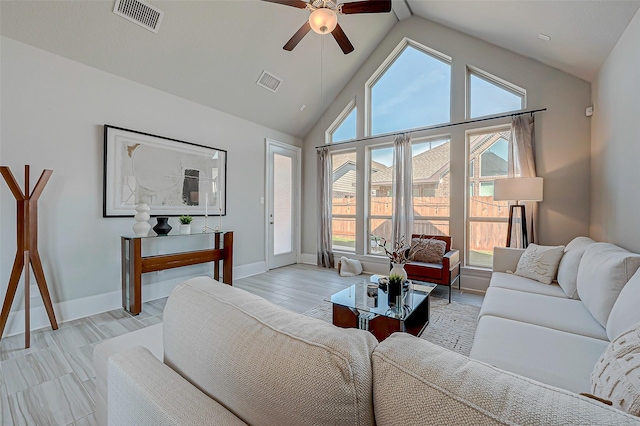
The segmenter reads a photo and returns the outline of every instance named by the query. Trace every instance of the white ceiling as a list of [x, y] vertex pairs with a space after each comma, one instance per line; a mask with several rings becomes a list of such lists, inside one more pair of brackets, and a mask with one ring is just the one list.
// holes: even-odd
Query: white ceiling
[[[299, 137], [304, 137], [326, 108], [398, 20], [394, 13], [340, 16], [340, 23], [355, 47], [355, 52], [344, 56], [332, 37], [309, 33], [292, 53], [281, 48], [308, 17], [308, 11], [255, 0], [147, 1], [165, 12], [158, 34], [152, 33], [112, 13], [115, 0], [65, 1], [2, 1], [0, 5], [0, 34], [111, 73]], [[628, 1], [444, 1], [406, 0], [414, 14], [440, 23], [563, 70], [586, 80], [591, 80], [640, 6], [640, 0]], [[264, 68], [284, 80], [275, 94], [254, 84]], [[546, 43], [536, 37], [540, 31], [552, 37], [551, 42]]]
[[[451, 1], [407, 0], [412, 12], [417, 15], [534, 59], [588, 81], [592, 81], [603, 62], [604, 62], [640, 6], [640, 0], [608, 0], [590, 1], [568, 0], [540, 1]], [[551, 36], [551, 42], [546, 42], [538, 38], [539, 32]]]

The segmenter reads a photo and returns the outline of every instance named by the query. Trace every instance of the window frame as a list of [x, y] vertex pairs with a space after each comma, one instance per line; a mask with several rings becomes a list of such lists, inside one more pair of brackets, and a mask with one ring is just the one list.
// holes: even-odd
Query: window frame
[[[466, 86], [465, 109], [465, 115], [466, 119], [476, 119], [497, 114], [515, 112], [525, 110], [527, 105], [527, 91], [523, 88], [474, 66], [468, 65], [466, 67]], [[502, 112], [488, 115], [475, 117], [471, 117], [471, 77], [474, 76], [511, 93], [514, 95], [521, 97], [521, 107], [519, 110], [503, 111]]]
[[333, 135], [335, 132], [344, 122], [355, 109], [356, 112], [356, 137], [353, 139], [344, 140], [337, 142], [340, 143], [350, 141], [357, 140], [357, 105], [356, 100], [354, 97], [336, 118], [333, 122], [327, 129], [325, 132], [325, 144], [333, 144]]
[[[364, 136], [368, 137], [372, 136], [372, 106], [371, 104], [372, 96], [371, 92], [373, 87], [408, 47], [412, 47], [435, 59], [447, 63], [452, 68], [452, 57], [408, 38], [404, 37], [401, 41], [382, 63], [365, 83], [365, 100], [364, 105], [365, 109], [364, 118]], [[374, 135], [377, 137], [400, 132], [406, 132], [413, 129], [401, 129], [393, 132]], [[450, 110], [449, 123], [451, 123], [453, 98], [450, 92]], [[450, 85], [451, 83], [450, 91], [453, 84], [453, 75], [451, 75]]]

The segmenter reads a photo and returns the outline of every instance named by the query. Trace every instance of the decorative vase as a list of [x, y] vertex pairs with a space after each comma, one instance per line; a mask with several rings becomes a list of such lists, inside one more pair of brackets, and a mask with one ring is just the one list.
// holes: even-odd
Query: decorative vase
[[159, 236], [166, 235], [171, 231], [172, 227], [169, 225], [168, 221], [168, 217], [157, 217], [157, 223], [153, 228], [153, 229]]
[[180, 227], [180, 234], [184, 234], [183, 235], [187, 234], [191, 234], [191, 224], [181, 224]]
[[400, 306], [401, 304], [402, 286], [402, 282], [395, 282], [389, 281], [388, 288], [388, 303], [390, 307], [395, 306]]
[[150, 218], [149, 213], [150, 209], [146, 203], [139, 203], [135, 209], [137, 213], [134, 217], [137, 222], [131, 227], [137, 236], [147, 236], [151, 229], [151, 225], [147, 222]]
[[398, 275], [402, 277], [402, 282], [406, 281], [407, 279], [407, 274], [405, 269], [404, 268], [404, 264], [394, 263], [392, 263], [392, 268], [389, 274], [392, 275]]

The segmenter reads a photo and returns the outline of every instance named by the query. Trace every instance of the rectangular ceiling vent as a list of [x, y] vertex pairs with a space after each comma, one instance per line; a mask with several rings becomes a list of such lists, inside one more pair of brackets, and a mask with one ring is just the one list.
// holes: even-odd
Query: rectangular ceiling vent
[[141, 0], [116, 0], [114, 9], [114, 13], [151, 31], [157, 33], [163, 17], [163, 11]]
[[263, 71], [256, 84], [275, 93], [279, 86], [282, 82], [282, 80], [274, 75], [266, 71]]

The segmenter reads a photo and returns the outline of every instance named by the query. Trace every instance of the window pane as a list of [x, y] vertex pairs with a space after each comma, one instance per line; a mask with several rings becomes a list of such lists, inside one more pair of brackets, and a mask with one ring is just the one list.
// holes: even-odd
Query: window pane
[[469, 109], [471, 118], [497, 114], [503, 112], [518, 110], [524, 108], [524, 96], [512, 92], [496, 84], [485, 79], [481, 78], [474, 74], [470, 74], [470, 104]]
[[450, 235], [449, 226], [449, 220], [428, 220], [420, 219], [414, 221], [414, 234], [435, 235], [439, 235], [446, 236]]
[[376, 240], [377, 240], [381, 243], [381, 238], [387, 241], [386, 248], [391, 250], [391, 218], [371, 218], [369, 222], [370, 236], [370, 241], [369, 254], [384, 254], [384, 250], [377, 245]]
[[354, 139], [356, 138], [356, 109], [354, 108], [351, 112], [338, 127], [332, 134], [332, 142], [337, 142]]
[[413, 47], [408, 46], [395, 60], [392, 64], [371, 88], [371, 122], [373, 135], [450, 122], [450, 101], [451, 73], [449, 64]]
[[292, 238], [293, 232], [292, 211], [293, 179], [292, 158], [274, 153], [274, 221], [274, 255], [292, 252], [293, 243]]
[[433, 217], [440, 217], [449, 218], [450, 212], [450, 144], [449, 139], [444, 140], [435, 140], [413, 144], [412, 149], [413, 202], [414, 210], [414, 233], [421, 233], [428, 234], [429, 227], [423, 229], [417, 225], [429, 222], [421, 219]]
[[[371, 185], [370, 189], [369, 206], [369, 232], [370, 244], [367, 251], [372, 254], [381, 254], [385, 252], [377, 247], [374, 238], [384, 238], [389, 242], [391, 238], [392, 196], [393, 154], [393, 148], [387, 147], [383, 148], [371, 149], [370, 172], [369, 180]], [[391, 248], [389, 243], [387, 248]]]
[[332, 215], [334, 215], [332, 222], [332, 238], [334, 250], [355, 251], [355, 246], [356, 230], [355, 226], [356, 204], [357, 197], [356, 190], [356, 152], [332, 154], [333, 177], [332, 194]]
[[356, 229], [355, 218], [332, 218], [332, 248], [335, 250], [348, 251], [355, 252], [355, 241]]
[[[469, 162], [470, 167], [468, 176], [469, 194], [467, 215], [469, 223], [468, 250], [467, 264], [471, 266], [486, 267], [490, 268], [492, 264], [492, 254], [494, 246], [504, 246], [506, 240], [507, 222], [509, 210], [507, 201], [497, 201], [493, 200], [494, 180], [506, 177], [508, 168], [508, 143], [510, 132], [506, 130], [499, 132], [495, 132], [472, 135], [468, 137], [470, 155]], [[471, 174], [471, 166], [477, 167], [479, 158], [480, 173]], [[487, 222], [481, 219], [488, 218]]]

